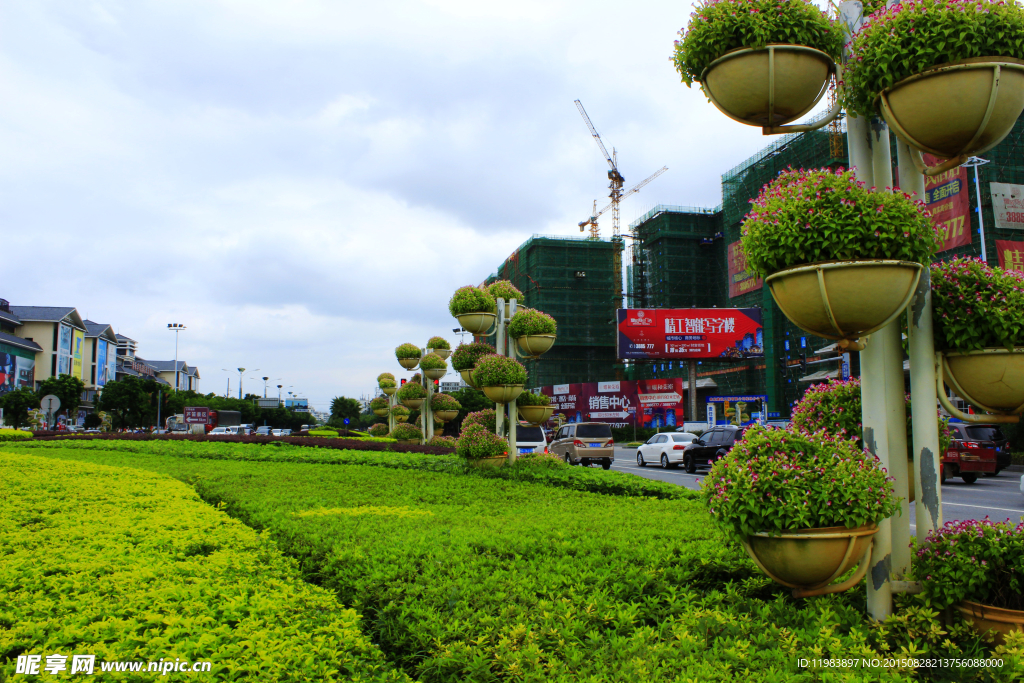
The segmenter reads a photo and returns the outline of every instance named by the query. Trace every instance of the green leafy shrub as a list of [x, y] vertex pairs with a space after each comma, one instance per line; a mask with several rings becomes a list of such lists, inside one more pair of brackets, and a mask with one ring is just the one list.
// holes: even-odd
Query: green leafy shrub
[[325, 437], [336, 437], [340, 434], [337, 431], [328, 429], [313, 429], [308, 431], [308, 436]]
[[427, 445], [438, 447], [455, 448], [456, 444], [456, 439], [452, 437], [436, 435], [431, 438]]
[[742, 244], [750, 269], [763, 277], [792, 266], [835, 260], [871, 259], [890, 259], [927, 263], [940, 244], [940, 237], [923, 203], [902, 192], [872, 192], [856, 179], [852, 170], [798, 170], [788, 169], [764, 187], [741, 225]]
[[407, 418], [410, 414], [409, 409], [399, 404], [395, 404], [397, 405], [391, 407], [391, 415], [396, 418], [403, 417]]
[[388, 425], [384, 423], [378, 423], [371, 425], [368, 431], [369, 434], [374, 437], [384, 437], [389, 433]]
[[419, 365], [421, 370], [446, 369], [447, 365], [444, 359], [435, 354], [431, 353], [424, 356]]
[[517, 405], [522, 406], [548, 406], [551, 402], [551, 397], [544, 394], [524, 391], [517, 399]]
[[520, 362], [512, 358], [495, 354], [491, 354], [481, 357], [476, 363], [473, 375], [474, 382], [480, 386], [493, 386], [521, 384], [525, 384], [527, 377], [526, 369]]
[[474, 286], [464, 286], [456, 290], [449, 303], [449, 310], [453, 317], [471, 313], [494, 313], [496, 309], [496, 302], [494, 298], [487, 290]]
[[461, 405], [451, 394], [441, 393], [436, 393], [431, 398], [430, 406], [433, 411], [444, 411], [461, 410]]
[[414, 373], [407, 383], [411, 383], [416, 384], [423, 385], [423, 376], [419, 373]]
[[413, 440], [417, 440], [421, 439], [423, 435], [421, 429], [414, 424], [404, 423], [400, 423], [392, 430], [389, 436], [394, 439], [401, 441]]
[[725, 457], [716, 462], [701, 486], [702, 497], [716, 519], [740, 537], [764, 531], [772, 533], [798, 529], [843, 526], [851, 528], [877, 522], [892, 515], [899, 507], [889, 476], [878, 465], [877, 458], [859, 449], [853, 441], [835, 438], [822, 433], [807, 435], [798, 432], [753, 426]]
[[421, 354], [421, 349], [410, 343], [404, 343], [395, 348], [395, 352], [396, 358], [400, 360], [407, 359], [419, 359]]
[[681, 40], [675, 40], [673, 61], [685, 84], [689, 87], [694, 81], [701, 83], [704, 71], [710, 64], [731, 50], [744, 47], [763, 48], [769, 44], [796, 44], [818, 49], [838, 62], [844, 42], [842, 27], [814, 5], [803, 0], [704, 0], [691, 15], [687, 29], [679, 32]]
[[378, 383], [386, 379], [395, 382], [395, 377], [393, 373], [387, 372], [383, 372], [377, 376]]
[[18, 429], [14, 429], [0, 428], [0, 442], [11, 441], [20, 441], [34, 438], [31, 432]]
[[503, 439], [479, 424], [473, 424], [468, 427], [464, 426], [456, 444], [456, 454], [467, 460], [478, 460], [486, 458], [508, 456], [508, 443]]
[[934, 309], [933, 316], [936, 344], [941, 350], [964, 351], [978, 350], [987, 347], [1004, 347], [1009, 349], [1024, 344], [1024, 275], [989, 266], [979, 259], [962, 258], [932, 265], [931, 280]]
[[486, 355], [497, 353], [495, 347], [489, 344], [481, 342], [474, 342], [469, 344], [460, 344], [453, 353], [451, 359], [453, 369], [459, 371], [472, 369], [480, 358]]
[[1024, 10], [1017, 3], [986, 0], [913, 0], [875, 11], [853, 38], [850, 47], [850, 58], [844, 69], [843, 103], [850, 113], [866, 118], [878, 115], [877, 99], [881, 91], [914, 74], [942, 64], [977, 57], [1007, 57], [1024, 60]]
[[378, 383], [380, 388], [383, 389], [391, 388], [397, 386], [396, 381], [392, 379], [388, 379], [384, 378], [386, 379], [381, 379]]
[[530, 335], [556, 335], [557, 324], [553, 317], [536, 309], [520, 308], [512, 317], [508, 330], [510, 337], [515, 338]]
[[382, 396], [378, 396], [371, 400], [369, 405], [371, 410], [387, 409], [390, 405], [388, 397]]
[[507, 304], [511, 299], [515, 299], [519, 302], [524, 302], [524, 296], [509, 280], [498, 280], [488, 286], [487, 290], [494, 299], [503, 298]]
[[400, 400], [406, 400], [425, 399], [427, 396], [427, 390], [421, 384], [413, 382], [406, 382], [396, 393], [397, 398]]
[[450, 350], [450, 343], [445, 338], [438, 336], [434, 336], [429, 339], [427, 343], [426, 348], [438, 350], [439, 349]]
[[[100, 674], [104, 662], [173, 659], [212, 663], [212, 670], [200, 677], [219, 680], [318, 681], [409, 681], [392, 667], [361, 629], [357, 611], [342, 607], [331, 592], [302, 581], [294, 561], [283, 557], [273, 541], [201, 501], [188, 485], [151, 472], [5, 452], [0, 455], [0, 478], [4, 483], [4, 495], [0, 497], [0, 541], [4, 549], [0, 572], [5, 625], [0, 633], [0, 668], [13, 675], [17, 654], [43, 654], [40, 673], [50, 653], [68, 654], [65, 676], [71, 671], [71, 652], [95, 654], [94, 672]], [[273, 654], [253, 661], [253, 653]], [[137, 675], [121, 680], [142, 680]]]
[[496, 433], [496, 413], [494, 409], [485, 409], [480, 411], [469, 413], [463, 420], [461, 430], [463, 434], [470, 426], [479, 425], [483, 427], [492, 433]]
[[928, 605], [936, 609], [942, 609], [964, 599], [1004, 609], [1024, 610], [1024, 522], [1014, 526], [1009, 520], [997, 524], [986, 519], [949, 522], [929, 534], [925, 544], [916, 551], [913, 567], [916, 577], [924, 582], [922, 596]]

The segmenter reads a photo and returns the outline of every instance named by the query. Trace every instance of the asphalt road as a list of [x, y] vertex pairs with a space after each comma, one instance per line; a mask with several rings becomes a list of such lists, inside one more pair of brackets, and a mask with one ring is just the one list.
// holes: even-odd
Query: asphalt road
[[[1009, 519], [1016, 524], [1024, 517], [1024, 495], [1019, 488], [1022, 473], [1005, 470], [996, 477], [980, 477], [975, 484], [967, 484], [960, 479], [950, 479], [941, 488], [943, 521], [970, 519], [983, 519], [987, 514], [994, 522]], [[615, 462], [612, 469], [652, 479], [674, 483], [695, 490], [699, 489], [700, 482], [707, 473], [706, 469], [699, 469], [697, 474], [687, 474], [681, 469], [663, 469], [659, 466], [638, 467], [636, 463], [636, 450], [617, 446], [615, 453]], [[914, 532], [915, 516], [913, 503], [910, 507], [911, 532]]]

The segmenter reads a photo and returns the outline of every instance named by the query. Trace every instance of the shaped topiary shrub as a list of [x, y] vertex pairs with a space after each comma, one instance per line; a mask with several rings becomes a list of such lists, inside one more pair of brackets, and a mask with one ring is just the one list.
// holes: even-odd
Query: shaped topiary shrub
[[389, 409], [389, 401], [387, 397], [380, 396], [375, 398], [370, 401], [370, 409], [372, 410]]
[[496, 353], [495, 347], [489, 344], [481, 342], [476, 342], [468, 344], [460, 344], [455, 350], [451, 358], [452, 368], [458, 371], [473, 369], [478, 359], [486, 355]]
[[444, 337], [434, 336], [429, 339], [425, 348], [432, 349], [439, 349], [450, 350], [450, 344]]
[[476, 364], [473, 376], [475, 383], [481, 386], [493, 386], [525, 384], [527, 377], [526, 368], [515, 359], [495, 354], [480, 357]]
[[421, 370], [446, 369], [447, 367], [445, 360], [435, 354], [431, 353], [424, 356], [420, 362], [419, 366]]
[[427, 391], [420, 383], [408, 382], [397, 391], [396, 395], [399, 400], [406, 400], [425, 399], [427, 396]]
[[509, 335], [513, 338], [518, 338], [530, 335], [556, 335], [557, 323], [553, 317], [536, 309], [521, 308], [513, 315], [508, 328]]
[[496, 309], [496, 302], [493, 296], [486, 290], [473, 286], [464, 286], [456, 290], [449, 303], [450, 314], [454, 317], [470, 313], [494, 313]]
[[395, 348], [395, 354], [397, 359], [419, 359], [421, 354], [421, 349], [410, 343], [404, 343]]
[[392, 373], [384, 372], [377, 376], [378, 383], [386, 379], [395, 382], [395, 377]]
[[456, 449], [456, 454], [468, 460], [479, 460], [485, 458], [508, 456], [508, 443], [481, 425], [474, 424], [467, 428], [464, 428], [457, 442]]

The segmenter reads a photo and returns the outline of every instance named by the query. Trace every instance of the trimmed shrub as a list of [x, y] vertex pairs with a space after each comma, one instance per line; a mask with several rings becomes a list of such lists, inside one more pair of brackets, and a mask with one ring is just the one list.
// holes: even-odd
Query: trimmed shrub
[[370, 426], [368, 433], [374, 437], [385, 437], [388, 433], [388, 428], [387, 424], [383, 423], [377, 423]]
[[446, 361], [436, 354], [431, 353], [424, 356], [420, 362], [419, 366], [421, 370], [446, 369], [447, 365]]
[[494, 313], [496, 309], [496, 303], [493, 296], [486, 290], [475, 286], [464, 286], [456, 290], [449, 303], [449, 309], [452, 316], [457, 317], [464, 314], [473, 313]]
[[520, 362], [512, 358], [495, 354], [491, 354], [482, 357], [476, 362], [473, 379], [480, 386], [491, 386], [525, 384], [527, 377], [526, 369]]
[[417, 440], [421, 439], [423, 435], [421, 429], [415, 425], [407, 423], [399, 423], [390, 434], [391, 438], [401, 441], [408, 440]]
[[525, 391], [517, 397], [517, 405], [524, 406], [548, 406], [551, 402], [551, 397], [544, 394]]
[[443, 393], [436, 393], [431, 398], [430, 406], [433, 411], [441, 411], [460, 410], [462, 405], [450, 394]]
[[12, 429], [2, 428], [0, 431], [0, 442], [9, 441], [20, 441], [34, 438], [31, 432], [18, 429]]
[[392, 379], [385, 379], [380, 380], [378, 384], [381, 389], [391, 388], [397, 386], [396, 381]]
[[312, 437], [338, 437], [339, 433], [337, 431], [328, 429], [317, 429], [313, 430], [309, 430], [308, 435]]
[[463, 420], [460, 432], [465, 433], [468, 428], [474, 425], [480, 425], [492, 433], [496, 433], [496, 413], [494, 409], [485, 409], [480, 411], [469, 413]]
[[419, 359], [421, 354], [421, 349], [410, 343], [404, 343], [395, 348], [395, 354], [397, 359]]
[[515, 338], [530, 335], [556, 335], [557, 323], [553, 317], [536, 309], [520, 308], [512, 317], [508, 329], [510, 337]]
[[396, 391], [396, 395], [399, 400], [424, 399], [427, 397], [427, 390], [420, 383], [408, 382]]
[[409, 417], [410, 413], [409, 409], [399, 404], [397, 404], [391, 408], [391, 415], [397, 418], [401, 416]]
[[935, 345], [942, 350], [965, 351], [979, 350], [986, 347], [1003, 347], [1010, 349], [1024, 343], [1024, 274], [989, 266], [979, 259], [962, 257], [932, 266], [931, 278], [934, 306]]
[[387, 397], [383, 396], [378, 396], [370, 401], [369, 406], [371, 410], [385, 409], [389, 408], [389, 401]]
[[419, 373], [414, 373], [407, 383], [410, 383], [423, 385], [423, 376]]
[[450, 350], [450, 343], [445, 338], [438, 336], [434, 336], [429, 339], [425, 348], [432, 349], [439, 349]]
[[508, 456], [508, 443], [503, 439], [479, 424], [472, 424], [468, 428], [464, 427], [456, 445], [456, 454], [467, 460], [476, 460], [493, 457]]
[[456, 445], [456, 439], [452, 437], [436, 435], [426, 444], [430, 446], [439, 447], [450, 448], [454, 449]]
[[393, 383], [395, 380], [395, 375], [389, 372], [384, 372], [377, 376], [378, 383], [385, 379], [390, 379]]
[[495, 298], [503, 298], [506, 303], [515, 298], [519, 302], [524, 301], [524, 296], [509, 280], [499, 280], [486, 287], [491, 296]]
[[475, 342], [468, 344], [460, 344], [453, 353], [451, 357], [452, 368], [459, 371], [472, 369], [480, 358], [486, 355], [496, 353], [495, 347], [489, 344], [482, 342]]

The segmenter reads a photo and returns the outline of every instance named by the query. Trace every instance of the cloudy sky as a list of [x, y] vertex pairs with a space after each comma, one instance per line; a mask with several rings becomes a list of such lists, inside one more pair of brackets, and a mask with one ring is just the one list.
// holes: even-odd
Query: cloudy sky
[[625, 224], [656, 203], [715, 207], [720, 201], [720, 175], [770, 141], [718, 113], [697, 90], [683, 87], [670, 61], [672, 42], [692, 8], [684, 2], [534, 2], [282, 0], [80, 1], [6, 0], [0, 23], [0, 208], [6, 256], [0, 295], [15, 305], [66, 305], [137, 340], [141, 357], [173, 359], [175, 340], [166, 323], [184, 323], [179, 356], [200, 368], [204, 391], [237, 391], [238, 373], [221, 370], [245, 366], [324, 407], [332, 396], [369, 394], [379, 371], [400, 372], [392, 348], [440, 333], [457, 342], [446, 302], [455, 288], [482, 280], [532, 233], [575, 236], [594, 199], [606, 198], [606, 166], [572, 101], [580, 98], [609, 148], [616, 147], [628, 187], [665, 165], [671, 169], [622, 206]]

